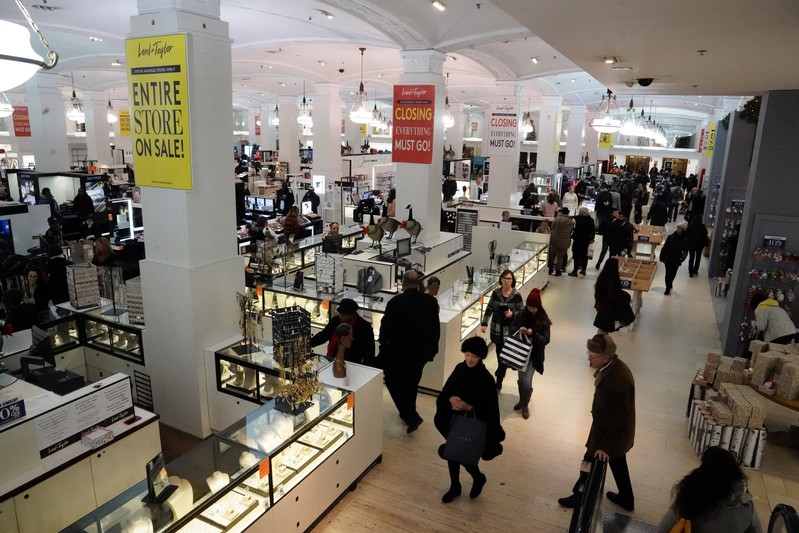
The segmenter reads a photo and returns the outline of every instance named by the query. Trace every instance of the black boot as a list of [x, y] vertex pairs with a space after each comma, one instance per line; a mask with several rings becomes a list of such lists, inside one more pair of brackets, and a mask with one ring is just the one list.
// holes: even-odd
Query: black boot
[[521, 381], [517, 381], [518, 390], [519, 394], [519, 401], [513, 406], [513, 410], [517, 411], [521, 409], [522, 407], [524, 390], [523, 385]]
[[506, 374], [507, 368], [502, 362], [498, 362], [498, 367], [495, 373], [496, 381], [496, 387], [497, 391], [500, 391], [502, 387], [502, 383]]
[[448, 467], [451, 483], [449, 490], [442, 496], [442, 502], [446, 504], [451, 502], [461, 494], [462, 489], [459, 481], [460, 465], [459, 463], [450, 460], [448, 463]]
[[521, 410], [522, 415], [525, 420], [529, 418], [529, 405], [531, 397], [533, 390], [531, 389], [526, 389], [522, 391]]

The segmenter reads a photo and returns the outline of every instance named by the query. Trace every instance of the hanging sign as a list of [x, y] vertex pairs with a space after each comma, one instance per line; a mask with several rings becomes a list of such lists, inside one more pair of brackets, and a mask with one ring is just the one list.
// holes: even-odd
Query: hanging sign
[[599, 138], [598, 147], [600, 148], [609, 149], [612, 145], [613, 137], [613, 133], [600, 133]]
[[254, 128], [256, 137], [261, 135], [261, 115], [259, 114], [255, 116], [255, 128]]
[[31, 137], [31, 131], [28, 108], [27, 106], [13, 106], [13, 113], [12, 117], [15, 137]]
[[488, 126], [488, 144], [487, 153], [491, 156], [498, 156], [513, 155], [518, 152], [519, 142], [518, 137], [519, 131], [518, 106], [514, 103], [502, 103], [498, 104], [491, 104]]
[[130, 122], [130, 110], [118, 110], [118, 118], [119, 132], [120, 136], [128, 137], [131, 135]]
[[703, 150], [704, 143], [705, 139], [705, 129], [703, 128], [700, 133], [698, 144], [698, 152], [702, 152]]
[[713, 123], [710, 127], [707, 137], [707, 141], [706, 154], [708, 158], [712, 157], [716, 138], [717, 127], [717, 123]]
[[392, 162], [423, 164], [431, 164], [433, 155], [433, 136], [435, 124], [435, 85], [394, 85], [393, 110]]
[[128, 80], [131, 108], [134, 158], [138, 185], [187, 190], [192, 190], [192, 178], [186, 42], [186, 34], [175, 34], [131, 39], [126, 40], [126, 59], [128, 67]]

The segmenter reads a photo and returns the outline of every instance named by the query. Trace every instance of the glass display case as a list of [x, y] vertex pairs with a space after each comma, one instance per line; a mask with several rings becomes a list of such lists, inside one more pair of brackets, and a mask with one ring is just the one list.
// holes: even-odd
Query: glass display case
[[144, 366], [144, 358], [142, 346], [142, 333], [143, 327], [128, 323], [127, 313], [117, 316], [106, 314], [109, 310], [105, 307], [82, 312], [84, 335], [84, 344], [89, 347]]
[[49, 315], [47, 319], [42, 322], [40, 327], [50, 335], [53, 340], [53, 350], [54, 354], [59, 354], [81, 345], [81, 339], [80, 314], [60, 307], [51, 306], [49, 309]]
[[205, 532], [242, 531], [249, 527], [313, 472], [354, 436], [354, 397], [351, 393], [325, 386], [314, 398], [313, 406], [297, 416], [287, 415], [275, 409], [274, 402], [269, 402], [220, 433], [205, 440], [186, 454], [165, 466], [170, 485], [178, 487], [163, 504], [149, 503], [146, 481], [142, 481], [64, 530], [68, 532], [96, 533], [114, 531]]
[[273, 356], [272, 346], [266, 342], [262, 342], [254, 348], [245, 344], [235, 344], [215, 352], [215, 361], [217, 390], [234, 396], [261, 404], [265, 403], [275, 397], [283, 384], [279, 377], [280, 366]]

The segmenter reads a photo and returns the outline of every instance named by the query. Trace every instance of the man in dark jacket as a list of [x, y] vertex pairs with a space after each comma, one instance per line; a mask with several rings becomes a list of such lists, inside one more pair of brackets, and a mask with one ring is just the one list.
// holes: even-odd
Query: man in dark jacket
[[415, 270], [407, 270], [403, 277], [403, 292], [388, 301], [380, 329], [379, 341], [380, 345], [380, 358], [384, 372], [386, 386], [399, 412], [400, 417], [408, 425], [407, 432], [412, 434], [423, 421], [416, 409], [416, 399], [418, 386], [426, 363], [433, 360], [439, 349], [440, 326], [438, 312], [438, 304], [435, 298], [420, 291], [418, 275]]
[[663, 201], [661, 195], [656, 195], [653, 205], [651, 206], [647, 215], [647, 219], [650, 225], [655, 226], [665, 226], [668, 219], [668, 207]]
[[597, 219], [597, 224], [600, 228], [604, 221], [611, 220], [611, 213], [613, 209], [613, 199], [611, 194], [607, 187], [607, 185], [603, 183], [600, 188], [600, 190], [597, 194], [596, 199], [596, 208], [595, 208]]
[[619, 211], [616, 218], [611, 224], [608, 237], [609, 244], [610, 258], [624, 254], [629, 254], [632, 250], [634, 231], [633, 225], [629, 223], [624, 213]]
[[685, 231], [688, 225], [688, 222], [681, 222], [677, 226], [674, 232], [668, 236], [661, 250], [659, 258], [661, 262], [665, 264], [665, 282], [666, 288], [664, 294], [669, 295], [671, 291], [673, 282], [680, 266], [685, 259], [687, 254], [687, 247], [688, 243]]
[[585, 275], [588, 262], [588, 249], [590, 244], [594, 242], [596, 232], [594, 222], [587, 208], [583, 207], [578, 211], [578, 216], [574, 218], [575, 222], [575, 226], [572, 232], [572, 250], [574, 266], [573, 270], [568, 276], [577, 277], [578, 273]]
[[311, 346], [316, 347], [328, 341], [327, 358], [335, 358], [338, 344], [338, 339], [335, 333], [337, 327], [343, 323], [349, 324], [353, 329], [354, 340], [351, 347], [346, 349], [344, 355], [346, 361], [374, 366], [375, 348], [373, 326], [357, 313], [359, 306], [353, 299], [345, 298], [339, 303], [337, 316], [332, 317], [324, 329], [311, 338]]
[[442, 184], [442, 193], [444, 202], [449, 202], [453, 199], [457, 192], [457, 183], [453, 174], [448, 174]]
[[88, 215], [92, 215], [94, 212], [94, 206], [92, 198], [86, 192], [85, 188], [80, 187], [77, 194], [73, 200], [73, 207], [81, 220], [85, 219]]
[[[595, 392], [591, 409], [592, 423], [586, 445], [587, 450], [583, 460], [590, 463], [595, 456], [608, 463], [619, 491], [605, 494], [611, 502], [631, 512], [634, 510], [634, 497], [625, 454], [633, 447], [635, 432], [635, 386], [634, 379], [628, 367], [617, 356], [615, 342], [608, 334], [598, 334], [587, 341], [588, 359], [591, 368], [595, 369]], [[561, 506], [572, 508], [579, 506], [582, 498], [581, 490], [589, 474], [581, 470], [580, 477], [574, 486], [572, 495], [558, 500]]]
[[596, 264], [596, 270], [600, 269], [606, 253], [608, 253], [610, 244], [610, 237], [612, 230], [612, 225], [618, 214], [618, 210], [612, 208], [610, 217], [598, 224], [597, 228], [597, 232], [602, 238], [602, 248]]

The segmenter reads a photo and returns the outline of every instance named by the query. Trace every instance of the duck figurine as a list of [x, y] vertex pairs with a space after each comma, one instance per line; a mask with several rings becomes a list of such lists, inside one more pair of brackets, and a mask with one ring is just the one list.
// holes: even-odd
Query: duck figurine
[[408, 219], [401, 224], [401, 227], [407, 231], [412, 237], [412, 242], [416, 243], [418, 235], [423, 229], [421, 224], [413, 218], [412, 205], [409, 204], [406, 208], [409, 212]]
[[395, 231], [400, 227], [400, 223], [397, 219], [390, 217], [383, 217], [379, 223], [387, 234], [387, 239], [392, 239]]
[[373, 246], [378, 243], [380, 243], [385, 233], [384, 229], [380, 224], [375, 224], [374, 215], [373, 213], [370, 213], [370, 222], [367, 227], [366, 234], [373, 242]]

